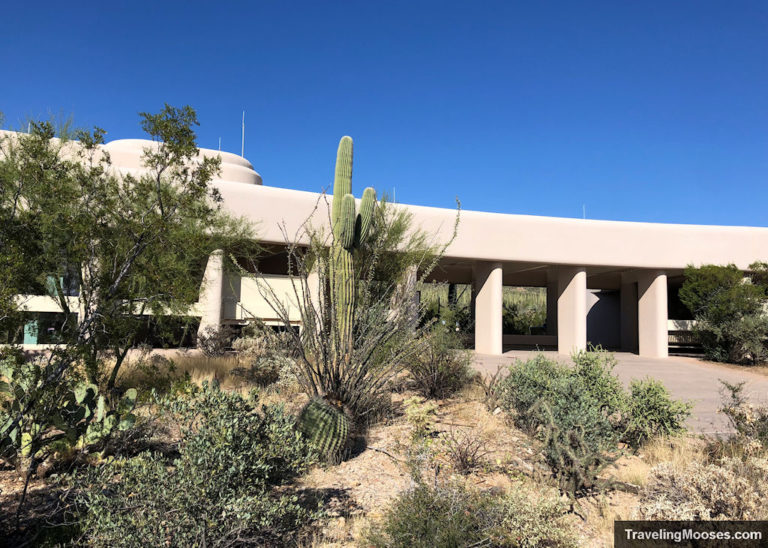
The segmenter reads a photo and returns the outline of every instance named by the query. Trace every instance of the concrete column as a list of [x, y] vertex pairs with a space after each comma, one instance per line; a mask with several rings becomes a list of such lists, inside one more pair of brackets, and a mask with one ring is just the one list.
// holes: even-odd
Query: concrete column
[[587, 340], [587, 284], [586, 269], [582, 267], [561, 267], [558, 272], [557, 328], [558, 342], [558, 353], [563, 354], [570, 354], [575, 351], [585, 349]]
[[198, 334], [202, 334], [207, 328], [219, 329], [222, 319], [223, 289], [224, 285], [223, 250], [216, 250], [209, 257], [206, 267], [201, 287], [199, 302], [201, 313], [201, 319], [198, 331]]
[[546, 300], [546, 335], [557, 336], [558, 315], [557, 315], [559, 291], [558, 290], [558, 273], [557, 268], [553, 267], [548, 270], [547, 277]]
[[667, 276], [664, 272], [654, 271], [641, 273], [638, 278], [638, 343], [640, 356], [658, 358], [666, 358], [668, 354], [668, 324]]
[[626, 282], [622, 281], [620, 292], [620, 320], [621, 350], [629, 352], [638, 352], [638, 306], [637, 285], [634, 281], [630, 282]]
[[475, 311], [475, 351], [479, 353], [498, 355], [503, 354], [503, 320], [502, 316], [503, 294], [502, 267], [501, 263], [476, 263], [473, 269], [473, 287]]

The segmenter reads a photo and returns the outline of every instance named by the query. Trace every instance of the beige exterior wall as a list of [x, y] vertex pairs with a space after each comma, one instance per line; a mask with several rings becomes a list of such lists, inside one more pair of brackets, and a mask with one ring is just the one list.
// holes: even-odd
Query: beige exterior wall
[[[458, 236], [447, 249], [445, 261], [470, 273], [475, 289], [476, 350], [498, 354], [503, 350], [501, 291], [508, 276], [522, 276], [527, 272], [541, 272], [535, 284], [548, 287], [548, 317], [546, 341], [566, 354], [586, 346], [587, 289], [602, 289], [610, 278], [613, 290], [620, 289], [620, 318], [621, 348], [660, 358], [667, 354], [667, 333], [670, 329], [667, 316], [667, 277], [677, 275], [689, 264], [734, 264], [743, 269], [756, 260], [768, 260], [768, 228], [660, 224], [559, 218], [461, 211]], [[213, 182], [222, 194], [225, 210], [255, 222], [261, 242], [284, 245], [284, 234], [296, 234], [307, 220], [316, 227], [328, 227], [330, 198], [320, 194], [265, 186], [249, 161], [232, 154], [203, 149], [201, 156], [219, 156], [222, 161], [221, 176]], [[288, 276], [266, 276], [262, 282], [224, 273], [218, 259], [212, 260], [201, 288], [201, 298], [192, 312], [201, 315], [201, 326], [243, 321], [255, 316], [273, 322], [275, 314], [264, 300], [257, 284], [266, 282], [288, 302], [296, 301]], [[411, 212], [417, 226], [434, 235], [437, 243], [450, 239], [456, 217], [456, 210], [397, 204]], [[118, 172], [140, 173], [142, 149], [156, 145], [144, 140], [119, 140], [105, 145]], [[42, 296], [28, 300], [28, 310], [50, 311], [57, 305]], [[300, 321], [293, 302], [293, 319]]]

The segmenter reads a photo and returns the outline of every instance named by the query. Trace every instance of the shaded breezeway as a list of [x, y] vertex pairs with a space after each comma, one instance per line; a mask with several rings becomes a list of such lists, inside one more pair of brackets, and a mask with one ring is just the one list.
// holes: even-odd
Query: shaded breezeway
[[[662, 381], [675, 398], [687, 400], [694, 403], [694, 411], [687, 424], [694, 432], [712, 434], [728, 433], [730, 429], [727, 418], [717, 411], [721, 404], [721, 379], [730, 383], [746, 382], [745, 392], [752, 403], [768, 405], [768, 376], [752, 372], [747, 369], [738, 369], [702, 362], [694, 358], [673, 356], [663, 359], [644, 358], [631, 353], [619, 352], [614, 355], [619, 362], [614, 371], [619, 378], [627, 386], [631, 380], [651, 377]], [[506, 366], [512, 364], [517, 360], [524, 360], [533, 356], [536, 352], [531, 351], [511, 350], [500, 356], [475, 354], [474, 361], [475, 368], [481, 372], [494, 373], [499, 365]], [[548, 357], [566, 362], [571, 360], [555, 352], [542, 352]]]

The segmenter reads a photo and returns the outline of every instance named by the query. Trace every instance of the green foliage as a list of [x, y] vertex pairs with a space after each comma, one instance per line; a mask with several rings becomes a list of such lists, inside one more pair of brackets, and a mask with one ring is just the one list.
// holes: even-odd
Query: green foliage
[[659, 436], [671, 436], [685, 432], [685, 422], [690, 415], [693, 405], [689, 402], [684, 402], [672, 399], [666, 387], [659, 381], [651, 378], [641, 380], [633, 380], [630, 385], [630, 393], [628, 411], [628, 420], [622, 440], [634, 448], [638, 448], [649, 440]]
[[[123, 431], [132, 427], [136, 419], [132, 412], [135, 406], [137, 394], [135, 389], [130, 389], [111, 407], [96, 385], [71, 378], [51, 389], [44, 384], [44, 367], [40, 361], [25, 362], [18, 359], [6, 358], [0, 365], [0, 385], [0, 421], [9, 426], [7, 435], [0, 445], [0, 454], [19, 464], [26, 462], [30, 464], [39, 463], [52, 453], [65, 451], [73, 448], [97, 445], [102, 447], [115, 430]], [[20, 416], [21, 420], [13, 425], [13, 419]]]
[[309, 442], [325, 459], [333, 461], [339, 458], [349, 439], [350, 431], [350, 420], [344, 412], [340, 405], [335, 405], [325, 399], [315, 397], [308, 402], [301, 411], [298, 421], [300, 430], [305, 436]]
[[600, 346], [576, 352], [572, 356], [575, 375], [583, 381], [589, 393], [598, 403], [601, 410], [610, 415], [623, 412], [626, 404], [624, 388], [617, 376], [612, 373], [618, 362], [613, 354], [605, 351]]
[[[471, 295], [471, 286], [467, 284], [445, 284], [432, 283], [420, 285], [421, 300], [425, 309], [425, 320], [445, 321], [447, 325], [459, 327], [460, 332], [468, 334], [472, 332]], [[546, 321], [546, 293], [543, 288], [521, 287], [513, 287], [505, 286], [503, 290], [503, 310], [502, 317], [504, 334], [543, 334]]]
[[[346, 219], [352, 210], [349, 198], [345, 210], [343, 203], [351, 188], [351, 139], [342, 139], [337, 157], [337, 175], [331, 219], [335, 234], [330, 234], [307, 223], [302, 228], [303, 233], [286, 242], [296, 307], [287, 308], [284, 289], [273, 286], [268, 279], [260, 279], [262, 294], [287, 333], [287, 344], [297, 363], [297, 378], [303, 390], [311, 397], [317, 396], [339, 401], [354, 423], [361, 431], [381, 416], [388, 406], [391, 382], [421, 347], [419, 339], [424, 329], [419, 326], [420, 309], [416, 291], [417, 277], [428, 275], [445, 246], [428, 245], [428, 234], [411, 226], [411, 215], [405, 209], [388, 207], [384, 201], [375, 206], [375, 196], [372, 190], [366, 192], [355, 220], [355, 236], [351, 250], [342, 246], [342, 216], [347, 210]], [[297, 311], [303, 328], [298, 333], [294, 328]], [[310, 242], [298, 246], [297, 241]]]
[[613, 460], [621, 441], [636, 449], [654, 436], [676, 434], [684, 431], [684, 423], [690, 413], [691, 405], [671, 399], [669, 394], [661, 383], [652, 380], [634, 381], [628, 394], [612, 371], [617, 361], [612, 355], [599, 349], [573, 354], [573, 367], [548, 359], [540, 354], [525, 362], [512, 366], [508, 376], [499, 382], [495, 391], [503, 408], [514, 413], [514, 419], [517, 425], [538, 436], [544, 441], [544, 455], [561, 489], [573, 499], [606, 486], [598, 476]]
[[768, 357], [766, 342], [768, 338], [768, 317], [765, 312], [766, 288], [761, 282], [764, 278], [760, 265], [756, 262], [754, 278], [747, 277], [734, 265], [723, 266], [705, 265], [698, 268], [690, 266], [685, 270], [685, 281], [680, 291], [680, 299], [691, 312], [697, 322], [694, 330], [708, 357], [713, 360], [736, 363], [759, 363]]
[[[105, 380], [108, 389], [113, 388], [117, 373], [129, 348], [139, 344], [147, 316], [152, 316], [154, 328], [162, 330], [163, 322], [175, 323], [198, 298], [201, 273], [209, 253], [216, 248], [232, 249], [253, 235], [244, 222], [234, 220], [221, 210], [221, 198], [211, 182], [221, 166], [219, 158], [199, 156], [195, 141], [196, 113], [189, 107], [176, 108], [166, 105], [158, 114], [140, 113], [141, 126], [154, 142], [144, 150], [142, 174], [121, 173], [113, 168], [109, 154], [103, 149], [104, 130], [73, 132], [78, 141], [56, 140], [52, 123], [31, 121], [29, 132], [0, 136], [0, 277], [15, 294], [50, 294], [66, 318], [79, 314], [76, 327], [69, 321], [63, 322], [58, 338], [67, 350], [58, 354], [46, 376], [54, 383], [75, 362], [84, 362], [88, 381], [95, 384]], [[115, 357], [111, 370], [103, 371], [106, 352]], [[77, 305], [71, 309], [70, 289], [78, 288]], [[14, 321], [24, 321], [24, 314], [17, 313]]]
[[456, 331], [445, 325], [439, 323], [432, 326], [431, 330], [424, 335], [422, 349], [405, 365], [415, 389], [423, 396], [429, 398], [443, 398], [452, 395], [469, 383], [473, 375], [471, 364], [472, 357], [470, 352], [463, 349], [460, 337]]
[[495, 496], [487, 492], [472, 490], [458, 485], [440, 486], [433, 488], [423, 484], [419, 484], [414, 488], [401, 494], [387, 511], [381, 521], [373, 526], [365, 535], [365, 546], [396, 548], [450, 548], [475, 546], [498, 547], [559, 547], [576, 546], [575, 536], [563, 519], [565, 509], [557, 497], [549, 493], [544, 496], [534, 497], [522, 487], [516, 486], [506, 495]]
[[311, 448], [294, 427], [294, 420], [279, 407], [263, 407], [259, 413], [254, 397], [247, 399], [237, 394], [224, 392], [206, 384], [195, 397], [166, 401], [164, 406], [179, 423], [182, 434], [178, 457], [170, 463], [160, 455], [145, 453], [131, 459], [116, 459], [86, 473], [77, 480], [84, 543], [96, 546], [183, 546], [247, 544], [272, 545], [283, 544], [296, 535], [301, 527], [317, 516], [317, 512], [304, 508], [296, 494], [277, 489], [308, 469], [313, 461]]
[[[502, 381], [502, 407], [508, 411], [515, 411], [515, 424], [534, 434], [539, 427], [549, 423], [551, 414], [555, 423], [564, 434], [577, 428], [583, 429], [585, 443], [594, 450], [611, 449], [615, 448], [619, 440], [614, 413], [621, 410], [612, 406], [616, 400], [615, 394], [607, 393], [603, 388], [611, 383], [608, 370], [592, 360], [584, 367], [572, 368], [540, 354], [529, 360], [511, 367], [509, 375]], [[542, 407], [539, 402], [546, 402], [547, 408]], [[609, 396], [604, 401], [599, 396]]]
[[535, 406], [544, 420], [541, 431], [544, 443], [544, 455], [561, 492], [567, 495], [573, 504], [581, 496], [601, 492], [610, 486], [610, 481], [600, 477], [605, 468], [615, 462], [618, 456], [606, 453], [605, 448], [594, 444], [587, 430], [590, 425], [568, 424], [564, 427], [559, 423], [547, 402], [542, 399]]

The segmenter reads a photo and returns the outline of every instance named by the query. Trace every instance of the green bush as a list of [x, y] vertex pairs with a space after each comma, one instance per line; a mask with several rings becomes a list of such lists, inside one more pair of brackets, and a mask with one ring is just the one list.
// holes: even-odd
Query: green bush
[[422, 350], [411, 358], [406, 366], [415, 389], [424, 397], [435, 398], [447, 397], [456, 392], [472, 380], [471, 353], [463, 349], [459, 334], [448, 326], [438, 323], [424, 336]]
[[540, 355], [510, 368], [510, 374], [500, 382], [500, 398], [505, 409], [516, 413], [515, 420], [518, 425], [532, 432], [548, 422], [540, 406], [535, 405], [540, 401], [546, 402], [557, 426], [564, 431], [578, 426], [584, 430], [585, 442], [594, 449], [615, 447], [619, 440], [636, 449], [650, 438], [659, 435], [670, 435], [684, 431], [684, 424], [691, 411], [691, 404], [672, 399], [668, 391], [661, 382], [651, 379], [632, 381], [629, 394], [613, 372], [616, 362], [613, 355], [598, 348], [573, 354], [573, 368]]
[[643, 380], [635, 380], [631, 382], [627, 424], [622, 440], [633, 448], [638, 448], [647, 441], [658, 436], [676, 435], [685, 431], [685, 422], [691, 413], [692, 404], [672, 399], [665, 386], [658, 380], [648, 378]]
[[613, 355], [598, 349], [573, 354], [573, 367], [546, 358], [540, 354], [529, 360], [511, 367], [509, 375], [500, 382], [498, 392], [502, 408], [513, 413], [517, 425], [544, 441], [544, 456], [562, 491], [572, 499], [607, 486], [598, 476], [614, 460], [621, 441], [635, 449], [653, 436], [677, 433], [684, 430], [684, 423], [690, 413], [690, 404], [672, 400], [663, 385], [656, 380], [633, 381], [629, 395], [613, 372], [616, 361]]
[[601, 347], [594, 347], [589, 350], [583, 350], [573, 354], [574, 372], [584, 383], [591, 396], [597, 401], [602, 411], [610, 415], [623, 412], [626, 406], [626, 396], [623, 386], [617, 376], [612, 373], [618, 362], [612, 353], [603, 351]]
[[762, 284], [763, 277], [757, 275], [754, 281], [746, 276], [734, 265], [723, 266], [705, 265], [699, 268], [689, 267], [685, 270], [685, 281], [679, 293], [680, 299], [693, 315], [697, 322], [694, 330], [708, 358], [717, 361], [737, 363], [758, 363], [764, 361], [768, 355], [766, 344], [768, 337], [768, 318], [765, 313], [766, 289]]
[[[602, 377], [610, 374], [596, 362], [591, 362], [575, 369], [540, 354], [525, 362], [512, 366], [509, 374], [502, 382], [501, 404], [503, 409], [514, 413], [515, 424], [531, 433], [549, 422], [548, 413], [552, 414], [554, 422], [564, 432], [578, 427], [584, 430], [585, 442], [594, 449], [614, 448], [620, 437], [610, 419], [614, 410], [610, 406], [616, 398], [605, 389], [611, 381]], [[597, 397], [601, 395], [607, 397], [603, 402]], [[540, 404], [546, 401], [546, 411]]]
[[518, 485], [504, 496], [495, 496], [487, 492], [470, 490], [458, 485], [433, 488], [420, 483], [415, 488], [400, 495], [386, 513], [381, 522], [373, 526], [366, 534], [364, 540], [364, 546], [395, 548], [434, 548], [468, 546], [503, 547], [576, 546], [572, 532], [563, 519], [565, 508], [557, 496], [548, 494], [542, 497], [535, 497]]
[[145, 453], [131, 459], [116, 459], [79, 477], [77, 481], [81, 524], [86, 544], [98, 546], [174, 546], [284, 543], [317, 514], [301, 505], [297, 496], [277, 489], [305, 471], [313, 463], [313, 455], [307, 443], [295, 429], [294, 419], [277, 406], [263, 406], [259, 413], [254, 398], [248, 399], [234, 393], [223, 392], [206, 384], [196, 396], [164, 402], [164, 408], [177, 421], [182, 435], [177, 458], [171, 462], [156, 454]]

